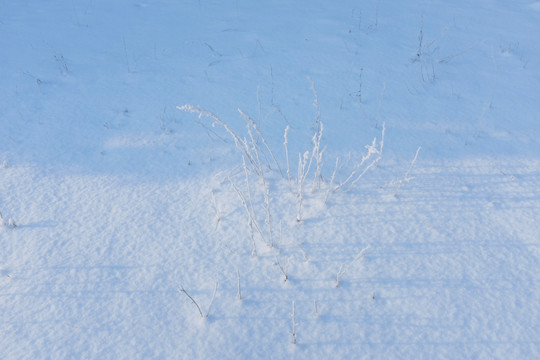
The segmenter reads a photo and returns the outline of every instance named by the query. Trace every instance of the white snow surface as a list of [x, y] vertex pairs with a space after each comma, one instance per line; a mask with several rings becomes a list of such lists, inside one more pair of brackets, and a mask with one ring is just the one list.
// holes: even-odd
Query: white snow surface
[[[522, 359], [540, 359], [540, 46], [540, 1], [473, 0], [358, 1], [126, 0], [29, 1], [0, 1], [0, 334], [0, 359]], [[299, 161], [306, 153], [306, 178], [299, 191]], [[177, 109], [187, 104], [200, 113]], [[222, 123], [238, 136], [237, 144]], [[372, 150], [371, 158], [355, 169]]]

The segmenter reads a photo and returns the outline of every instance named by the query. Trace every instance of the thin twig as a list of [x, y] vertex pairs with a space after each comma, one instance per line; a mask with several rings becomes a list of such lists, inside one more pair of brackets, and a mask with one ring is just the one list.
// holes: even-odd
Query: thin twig
[[341, 265], [336, 277], [336, 283], [335, 287], [338, 287], [340, 279], [353, 264], [369, 249], [369, 246], [367, 246], [367, 247], [361, 250], [358, 254], [347, 266], [348, 267], [343, 268], [343, 265]]
[[393, 195], [394, 197], [397, 196], [397, 195], [400, 190], [403, 183], [411, 180], [413, 179], [409, 177], [409, 174], [417, 159], [421, 147], [418, 147], [418, 148], [414, 157], [408, 169], [403, 178], [399, 180], [397, 189], [396, 190]]
[[336, 157], [336, 162], [334, 170], [331, 177], [330, 181], [325, 197], [324, 204], [326, 205], [330, 194], [333, 190], [333, 186], [335, 178], [338, 168], [339, 160], [339, 156], [337, 159]]
[[292, 334], [291, 332], [292, 338], [292, 343], [295, 344], [296, 344], [296, 325], [297, 325], [295, 321], [295, 303], [296, 302], [292, 301], [292, 311], [291, 315], [292, 325]]
[[123, 43], [123, 47], [125, 55], [126, 60], [126, 64], [128, 71], [128, 73], [132, 73], [129, 63], [129, 60], [127, 50], [125, 38], [126, 37], [122, 36]]
[[206, 317], [208, 317], [213, 303], [216, 295], [218, 286], [218, 282], [216, 281], [214, 290], [212, 298], [207, 310]]
[[287, 176], [289, 184], [289, 188], [291, 189], [291, 185], [290, 168], [289, 158], [288, 147], [288, 133], [290, 129], [290, 127], [288, 124], [285, 129], [284, 136], [284, 143], [286, 159], [287, 168], [286, 173], [287, 171]]
[[220, 213], [215, 197], [213, 189], [211, 192], [213, 204], [214, 206], [215, 215], [217, 223], [219, 223], [221, 219], [220, 214]]
[[208, 117], [214, 120], [212, 126], [219, 125], [223, 127], [226, 131], [233, 139], [237, 147], [241, 149], [244, 153], [248, 160], [252, 165], [256, 172], [258, 173], [258, 168], [256, 165], [257, 163], [252, 153], [246, 140], [241, 138], [231, 129], [227, 123], [223, 121], [216, 115], [211, 112], [189, 104], [186, 104], [182, 106], [177, 106], [176, 108], [182, 111], [198, 114], [199, 119], [203, 117]]
[[265, 138], [257, 125], [251, 118], [249, 115], [240, 109], [238, 109], [239, 112], [244, 118], [253, 128], [262, 141], [269, 153], [281, 174], [283, 178], [285, 176], [284, 175], [279, 164]]
[[241, 287], [240, 278], [240, 274], [238, 268], [237, 269], [237, 288], [238, 300], [242, 300]]
[[285, 268], [283, 268], [280, 262], [278, 257], [276, 255], [275, 259], [278, 266], [284, 276], [284, 281], [286, 282], [288, 279], [288, 267], [289, 261], [287, 258], [287, 264], [286, 262]]
[[187, 292], [183, 287], [184, 286], [180, 286], [180, 291], [186, 295], [192, 302], [194, 304], [195, 304], [198, 310], [201, 317], [201, 318], [205, 318], [204, 317], [203, 313], [198, 303], [194, 300], [192, 296], [190, 296]]

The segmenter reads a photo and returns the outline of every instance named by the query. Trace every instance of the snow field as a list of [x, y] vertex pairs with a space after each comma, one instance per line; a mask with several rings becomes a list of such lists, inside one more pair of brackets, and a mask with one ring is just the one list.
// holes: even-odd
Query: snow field
[[[0, 231], [0, 359], [60, 358], [131, 359], [163, 358], [208, 359], [238, 358], [533, 359], [540, 355], [539, 273], [540, 149], [537, 115], [539, 7], [536, 1], [445, 2], [441, 1], [300, 2], [190, 1], [0, 2], [0, 209], [4, 222]], [[311, 192], [317, 161], [312, 164], [303, 186], [301, 218], [298, 222], [298, 154], [312, 153], [319, 111], [323, 123], [321, 189]], [[334, 188], [349, 175], [375, 137], [379, 146], [385, 124], [383, 157], [352, 186], [328, 193], [336, 159], [340, 158]], [[221, 126], [212, 126], [212, 119], [176, 109], [186, 103], [211, 111], [261, 155], [261, 167], [242, 164], [246, 153]], [[282, 177], [259, 135], [253, 144], [239, 108], [252, 118], [281, 166]], [[291, 181], [287, 180], [284, 132], [287, 127]], [[248, 211], [259, 227], [251, 238]], [[202, 317], [182, 288], [194, 299], [208, 317]], [[247, 213], [238, 192], [246, 199], [251, 198]], [[243, 299], [238, 300], [238, 274]]]

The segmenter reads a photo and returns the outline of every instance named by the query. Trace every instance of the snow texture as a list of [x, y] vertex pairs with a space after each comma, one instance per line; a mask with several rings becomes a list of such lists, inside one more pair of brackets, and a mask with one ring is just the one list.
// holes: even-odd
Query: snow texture
[[119, 0], [43, 1], [0, 1], [0, 359], [353, 359], [540, 359], [540, 104], [540, 1], [299, 1]]

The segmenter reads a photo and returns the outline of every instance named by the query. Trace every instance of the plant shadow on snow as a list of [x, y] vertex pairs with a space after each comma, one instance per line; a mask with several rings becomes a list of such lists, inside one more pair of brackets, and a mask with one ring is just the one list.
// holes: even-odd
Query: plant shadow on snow
[[59, 222], [58, 221], [50, 220], [45, 220], [41, 221], [27, 223], [17, 224], [17, 228], [22, 229], [27, 228], [31, 229], [48, 228], [54, 228], [58, 226]]

